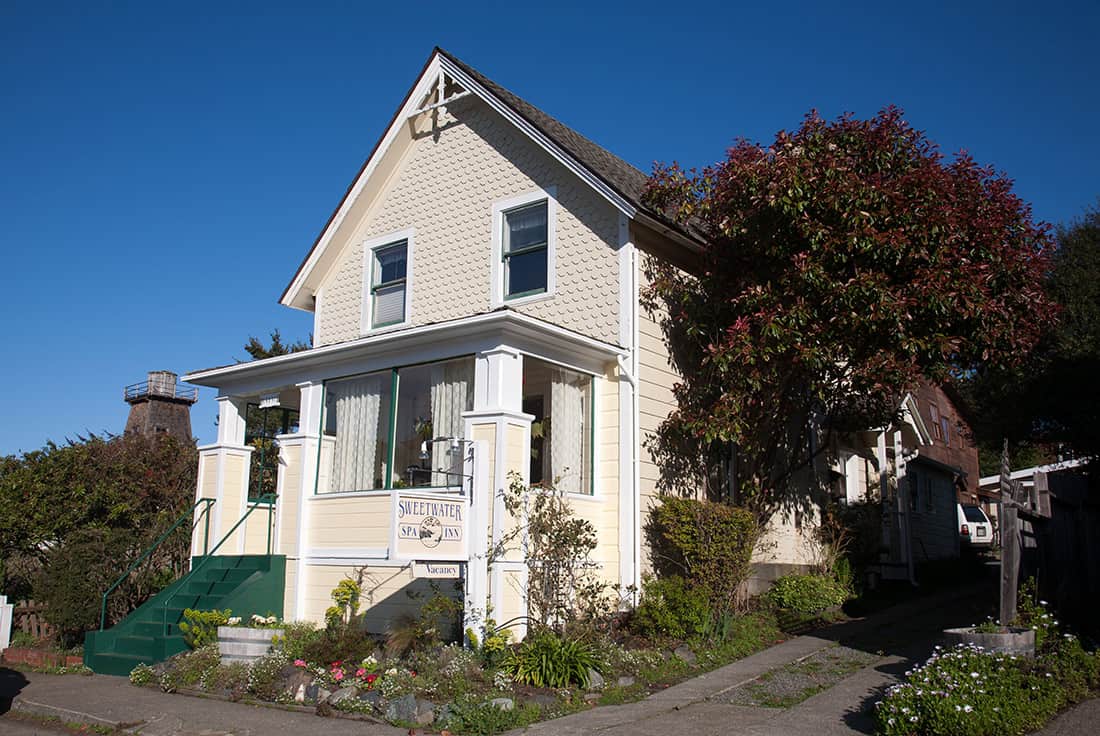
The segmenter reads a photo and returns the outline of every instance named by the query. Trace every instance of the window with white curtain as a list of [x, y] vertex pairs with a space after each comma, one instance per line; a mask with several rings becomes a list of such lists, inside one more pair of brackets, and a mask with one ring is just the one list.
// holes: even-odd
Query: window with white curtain
[[390, 370], [327, 382], [325, 386], [323, 453], [332, 460], [322, 465], [328, 470], [328, 487], [318, 488], [318, 492], [371, 490], [385, 488], [389, 457], [389, 431], [392, 375]]
[[534, 415], [531, 436], [530, 478], [532, 485], [542, 485], [573, 493], [591, 494], [593, 490], [592, 456], [593, 424], [593, 392], [591, 376], [526, 356], [523, 371], [523, 411]]
[[452, 450], [451, 438], [462, 439], [464, 430], [463, 413], [473, 407], [474, 359], [462, 358], [365, 374], [326, 382], [321, 467], [317, 487], [319, 493], [392, 489], [396, 487], [453, 487], [461, 485], [463, 452]]
[[371, 321], [372, 328], [379, 328], [404, 322], [406, 318], [407, 260], [408, 240], [403, 240], [373, 249], [371, 297], [372, 302]]

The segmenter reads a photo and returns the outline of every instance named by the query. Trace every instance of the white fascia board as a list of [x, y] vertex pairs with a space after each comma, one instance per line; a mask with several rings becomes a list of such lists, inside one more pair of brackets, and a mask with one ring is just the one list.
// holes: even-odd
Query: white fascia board
[[472, 92], [541, 147], [556, 160], [580, 178], [616, 208], [628, 217], [633, 218], [638, 211], [635, 207], [601, 179], [579, 162], [511, 108], [500, 100], [488, 90], [445, 57], [436, 55], [446, 73], [457, 81], [466, 89]]
[[911, 426], [917, 435], [921, 445], [931, 445], [933, 441], [931, 434], [925, 425], [921, 416], [916, 402], [911, 394], [907, 394], [901, 405], [903, 416], [903, 421]]
[[605, 364], [627, 354], [626, 350], [516, 312], [504, 310], [387, 333], [368, 336], [351, 341], [246, 363], [189, 373], [181, 379], [190, 383], [243, 393], [251, 393], [278, 383], [294, 383], [305, 379], [316, 380], [361, 372], [364, 361], [370, 359], [388, 366], [416, 363], [482, 351], [501, 345], [510, 345], [521, 351], [593, 374], [602, 374]]
[[488, 90], [443, 56], [436, 52], [408, 98], [341, 204], [337, 212], [326, 227], [312, 252], [288, 288], [280, 303], [293, 308], [304, 308], [295, 303], [308, 278], [368, 181], [396, 138], [401, 128], [408, 124], [408, 117], [417, 111], [421, 99], [431, 92], [440, 73], [444, 72], [483, 101], [526, 135], [536, 144], [592, 188], [626, 216], [632, 218], [637, 214], [637, 209], [602, 180], [500, 100]]
[[316, 246], [291, 283], [280, 303], [291, 308], [303, 308], [295, 304], [301, 290], [330, 243], [334, 235], [352, 208], [381, 161], [383, 160], [400, 131], [408, 122], [409, 115], [417, 109], [421, 99], [430, 92], [440, 72], [440, 57], [437, 53], [418, 80], [406, 102], [387, 130], [373, 153], [318, 240]]

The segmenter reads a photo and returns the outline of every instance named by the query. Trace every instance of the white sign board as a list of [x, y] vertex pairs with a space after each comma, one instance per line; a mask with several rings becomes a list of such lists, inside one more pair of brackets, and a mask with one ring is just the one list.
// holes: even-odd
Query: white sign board
[[458, 562], [416, 562], [413, 566], [413, 574], [416, 578], [439, 579], [457, 579], [461, 577], [462, 564]]
[[404, 560], [438, 560], [447, 561], [466, 560], [468, 556], [468, 519], [469, 503], [467, 497], [442, 493], [418, 492], [399, 489], [393, 493], [393, 507], [391, 557]]

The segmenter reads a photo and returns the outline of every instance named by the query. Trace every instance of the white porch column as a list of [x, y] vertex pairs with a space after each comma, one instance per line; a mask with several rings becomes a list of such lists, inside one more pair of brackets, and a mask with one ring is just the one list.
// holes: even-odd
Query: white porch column
[[[244, 446], [246, 399], [232, 396], [218, 396], [218, 440], [215, 444], [199, 447], [199, 457], [196, 499], [211, 498], [215, 500], [212, 509], [204, 512], [211, 514], [208, 525], [206, 518], [196, 525], [192, 538], [192, 555], [202, 555], [206, 541], [204, 537], [209, 529], [209, 550], [213, 548], [242, 516], [246, 505], [252, 448]], [[218, 554], [238, 554], [243, 550], [244, 530], [239, 528], [236, 541], [229, 541], [218, 550]], [[204, 511], [200, 508], [196, 510], [196, 522]]]
[[[500, 545], [509, 520], [503, 501], [510, 471], [518, 473], [526, 484], [529, 480], [530, 428], [534, 417], [521, 411], [522, 395], [523, 355], [505, 345], [478, 354], [476, 358], [474, 410], [464, 413], [464, 438], [475, 442], [481, 453], [478, 464], [484, 470], [477, 475], [472, 495], [471, 525], [476, 529], [471, 535], [471, 552], [467, 572], [467, 618], [481, 614], [483, 624], [485, 601], [490, 599], [494, 617], [499, 623], [515, 615], [510, 609], [514, 604], [526, 611], [526, 562], [520, 550], [512, 550], [506, 558], [489, 561], [490, 551]], [[525, 626], [516, 626], [514, 631], [520, 639], [525, 634]], [[511, 593], [518, 593], [518, 605]], [[511, 591], [511, 586], [519, 586], [519, 591]], [[482, 536], [480, 529], [488, 530]]]
[[319, 381], [308, 381], [296, 384], [300, 392], [299, 419], [299, 439], [301, 443], [301, 464], [300, 481], [297, 488], [287, 488], [285, 492], [298, 494], [295, 557], [294, 561], [288, 560], [288, 565], [295, 565], [295, 593], [292, 602], [292, 610], [284, 611], [284, 617], [290, 620], [302, 619], [305, 614], [305, 594], [309, 576], [304, 552], [309, 547], [310, 517], [312, 505], [308, 500], [314, 494], [318, 471], [318, 460], [322, 431], [323, 382]]

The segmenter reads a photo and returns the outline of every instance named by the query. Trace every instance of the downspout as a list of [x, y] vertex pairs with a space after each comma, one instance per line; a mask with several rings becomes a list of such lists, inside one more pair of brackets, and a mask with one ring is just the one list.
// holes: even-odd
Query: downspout
[[629, 356], [619, 355], [617, 361], [620, 373], [631, 387], [631, 412], [630, 429], [631, 507], [632, 541], [630, 555], [632, 562], [634, 592], [632, 603], [637, 604], [637, 589], [640, 585], [640, 490], [639, 457], [640, 432], [639, 421], [640, 405], [637, 376], [638, 367], [639, 317], [638, 310], [639, 306], [638, 261], [637, 249], [632, 247], [630, 251], [630, 298], [631, 320], [630, 351]]

